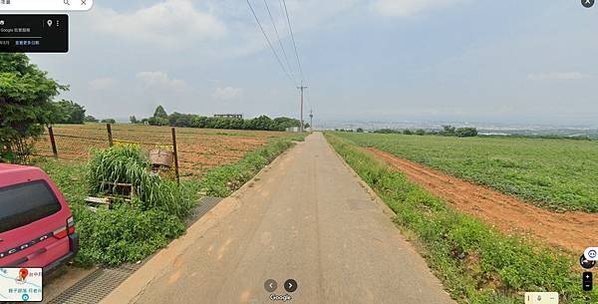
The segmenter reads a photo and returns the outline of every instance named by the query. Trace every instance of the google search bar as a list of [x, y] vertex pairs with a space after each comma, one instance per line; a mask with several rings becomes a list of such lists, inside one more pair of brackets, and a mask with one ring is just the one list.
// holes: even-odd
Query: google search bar
[[93, 0], [0, 0], [0, 12], [3, 11], [86, 11], [91, 9], [93, 5]]

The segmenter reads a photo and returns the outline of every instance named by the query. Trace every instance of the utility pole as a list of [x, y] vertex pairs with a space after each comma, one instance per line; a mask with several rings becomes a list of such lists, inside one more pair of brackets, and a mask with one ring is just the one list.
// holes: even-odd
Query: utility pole
[[304, 91], [307, 87], [308, 86], [303, 86], [303, 83], [300, 84], [302, 85], [297, 87], [300, 91], [300, 127], [299, 131], [302, 132], [304, 131], [304, 127], [303, 110], [303, 106], [304, 100], [303, 102]]
[[309, 114], [310, 120], [310, 130], [312, 131], [314, 130], [313, 123], [313, 109], [310, 110], [310, 116]]

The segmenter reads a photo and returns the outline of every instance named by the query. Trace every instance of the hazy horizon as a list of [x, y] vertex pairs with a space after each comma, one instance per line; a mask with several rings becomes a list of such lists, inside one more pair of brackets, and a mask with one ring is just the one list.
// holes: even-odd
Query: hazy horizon
[[[596, 79], [598, 40], [592, 38], [598, 25], [598, 8], [584, 9], [578, 1], [547, 2], [538, 0], [527, 2], [511, 0], [490, 3], [472, 0], [415, 1], [407, 0], [370, 0], [294, 1], [287, 1], [307, 87], [305, 113], [313, 108], [316, 121], [350, 120], [411, 121], [472, 121], [484, 123], [569, 125], [596, 125], [598, 106], [592, 84]], [[164, 1], [98, 1], [90, 12], [71, 13], [70, 53], [66, 54], [31, 54], [31, 60], [60, 82], [71, 86], [61, 97], [83, 104], [90, 114], [101, 118], [148, 117], [160, 103], [168, 112], [195, 113], [205, 115], [216, 113], [242, 113], [249, 117], [260, 115], [299, 117], [298, 91], [295, 87], [300, 77], [295, 73], [295, 83], [286, 78], [263, 38], [245, 2], [231, 1], [210, 1], [168, 0]], [[297, 71], [284, 18], [277, 1], [269, 1], [289, 60], [290, 69]], [[262, 1], [253, 1], [254, 8], [278, 52], [282, 53]], [[123, 27], [135, 33], [123, 33]]]

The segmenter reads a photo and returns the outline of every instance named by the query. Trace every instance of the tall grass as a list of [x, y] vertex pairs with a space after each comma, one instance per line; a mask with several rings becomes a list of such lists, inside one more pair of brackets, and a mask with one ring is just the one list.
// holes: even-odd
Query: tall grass
[[[92, 157], [89, 163], [88, 179], [91, 194], [100, 195], [106, 194], [106, 189], [115, 184], [120, 183], [124, 183], [133, 185], [137, 196], [137, 201], [141, 206], [143, 210], [157, 209], [166, 211], [182, 219], [187, 216], [194, 203], [184, 197], [181, 187], [174, 181], [164, 180], [158, 176], [151, 174], [149, 161], [143, 155], [139, 147], [134, 145], [119, 145], [106, 149], [92, 151]], [[116, 190], [116, 186], [112, 186], [112, 190]]]

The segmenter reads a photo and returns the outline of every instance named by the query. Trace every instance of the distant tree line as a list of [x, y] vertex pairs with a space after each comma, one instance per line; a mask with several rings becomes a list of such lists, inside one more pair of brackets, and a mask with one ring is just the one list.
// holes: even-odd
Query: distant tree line
[[406, 129], [402, 130], [388, 129], [389, 128], [376, 130], [375, 129], [374, 133], [387, 134], [393, 134], [416, 135], [437, 135], [444, 136], [467, 137], [474, 137], [478, 135], [477, 129], [473, 127], [469, 127], [457, 128], [453, 126], [449, 125], [445, 125], [441, 130], [430, 130], [418, 129], [414, 130]]
[[[300, 121], [296, 119], [285, 117], [271, 118], [265, 115], [250, 119], [200, 116], [195, 114], [186, 114], [175, 112], [171, 114], [167, 113], [161, 105], [156, 108], [153, 116], [139, 120], [134, 116], [130, 116], [131, 123], [141, 123], [159, 126], [187, 127], [198, 128], [227, 129], [252, 130], [283, 131], [289, 128], [300, 126]], [[306, 123], [305, 127], [310, 126]]]

